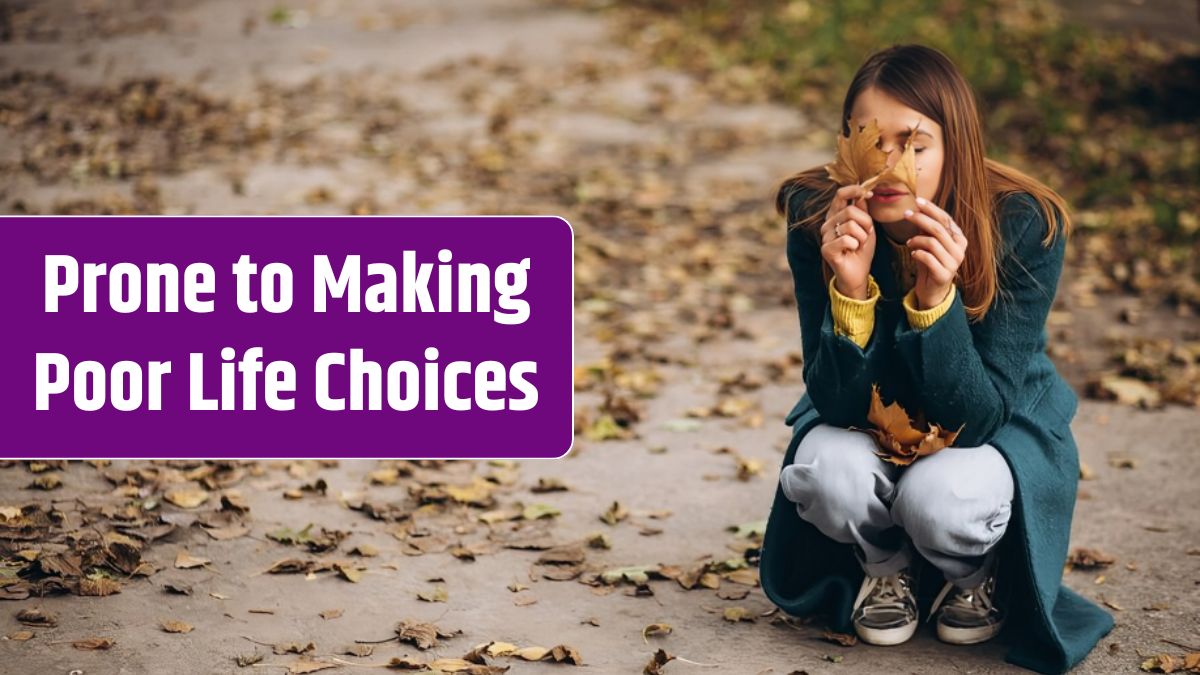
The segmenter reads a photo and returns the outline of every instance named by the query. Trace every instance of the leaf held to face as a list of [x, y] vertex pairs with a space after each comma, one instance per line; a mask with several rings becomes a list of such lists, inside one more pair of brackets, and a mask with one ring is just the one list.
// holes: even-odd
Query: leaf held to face
[[909, 135], [896, 163], [890, 169], [886, 166], [889, 154], [882, 151], [878, 146], [882, 133], [878, 125], [877, 119], [873, 118], [867, 125], [861, 127], [851, 123], [849, 137], [839, 134], [837, 138], [837, 154], [834, 162], [826, 166], [828, 176], [840, 186], [857, 184], [869, 188], [880, 182], [899, 182], [904, 184], [911, 194], [917, 194], [914, 139], [916, 128]]
[[882, 135], [875, 118], [866, 125], [860, 126], [850, 122], [850, 136], [837, 135], [837, 153], [835, 162], [826, 166], [827, 173], [832, 180], [839, 185], [865, 184], [870, 179], [877, 178], [886, 168], [887, 154], [877, 147]]

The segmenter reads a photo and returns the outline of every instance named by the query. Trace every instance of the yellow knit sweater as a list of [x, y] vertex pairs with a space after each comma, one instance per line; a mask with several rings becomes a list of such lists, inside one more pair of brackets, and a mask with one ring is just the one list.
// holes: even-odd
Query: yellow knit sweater
[[[864, 300], [850, 298], [837, 291], [835, 285], [836, 279], [830, 279], [829, 290], [836, 333], [847, 336], [864, 349], [873, 331], [875, 304], [881, 296], [879, 287], [872, 275], [868, 275], [868, 297]], [[916, 263], [912, 258], [908, 248], [905, 244], [896, 242], [880, 231], [879, 236], [890, 245], [897, 254], [895, 258], [901, 262], [899, 271], [903, 287], [909, 290], [902, 300], [909, 323], [913, 328], [924, 330], [930, 326], [947, 311], [954, 298], [957, 289], [953, 284], [945, 298], [937, 306], [924, 310], [916, 309], [917, 302], [915, 296]]]

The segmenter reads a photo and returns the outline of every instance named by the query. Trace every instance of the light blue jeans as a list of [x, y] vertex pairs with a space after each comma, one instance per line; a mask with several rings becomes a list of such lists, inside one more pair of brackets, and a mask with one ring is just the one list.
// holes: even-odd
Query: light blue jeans
[[1014, 488], [1011, 471], [999, 451], [992, 445], [945, 448], [906, 467], [892, 465], [875, 455], [876, 442], [868, 433], [819, 423], [801, 440], [792, 463], [782, 470], [780, 479], [783, 492], [796, 506], [799, 516], [834, 541], [855, 545], [855, 552], [868, 576], [887, 576], [909, 566], [913, 549], [942, 571], [946, 579], [961, 588], [973, 588], [985, 579], [994, 547], [1005, 532], [1010, 517]]

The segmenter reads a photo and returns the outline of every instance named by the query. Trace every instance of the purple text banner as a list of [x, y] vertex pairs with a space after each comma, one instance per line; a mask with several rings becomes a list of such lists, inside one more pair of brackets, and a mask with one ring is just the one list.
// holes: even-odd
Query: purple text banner
[[573, 232], [566, 220], [552, 216], [210, 217], [5, 217], [0, 269], [8, 316], [0, 365], [3, 458], [557, 458], [569, 452], [573, 435]]

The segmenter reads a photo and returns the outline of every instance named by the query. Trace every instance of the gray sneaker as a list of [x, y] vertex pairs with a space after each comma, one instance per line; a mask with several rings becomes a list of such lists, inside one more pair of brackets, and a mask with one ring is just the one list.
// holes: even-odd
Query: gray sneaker
[[907, 641], [915, 632], [918, 622], [918, 610], [912, 587], [913, 581], [907, 569], [894, 574], [882, 577], [865, 576], [854, 606], [852, 620], [856, 633], [865, 642], [877, 645], [895, 645]]
[[930, 617], [937, 616], [937, 637], [946, 643], [964, 645], [980, 643], [995, 637], [1001, 630], [1005, 617], [1004, 612], [994, 604], [996, 575], [990, 574], [980, 585], [970, 589], [960, 589], [948, 581], [931, 606]]

